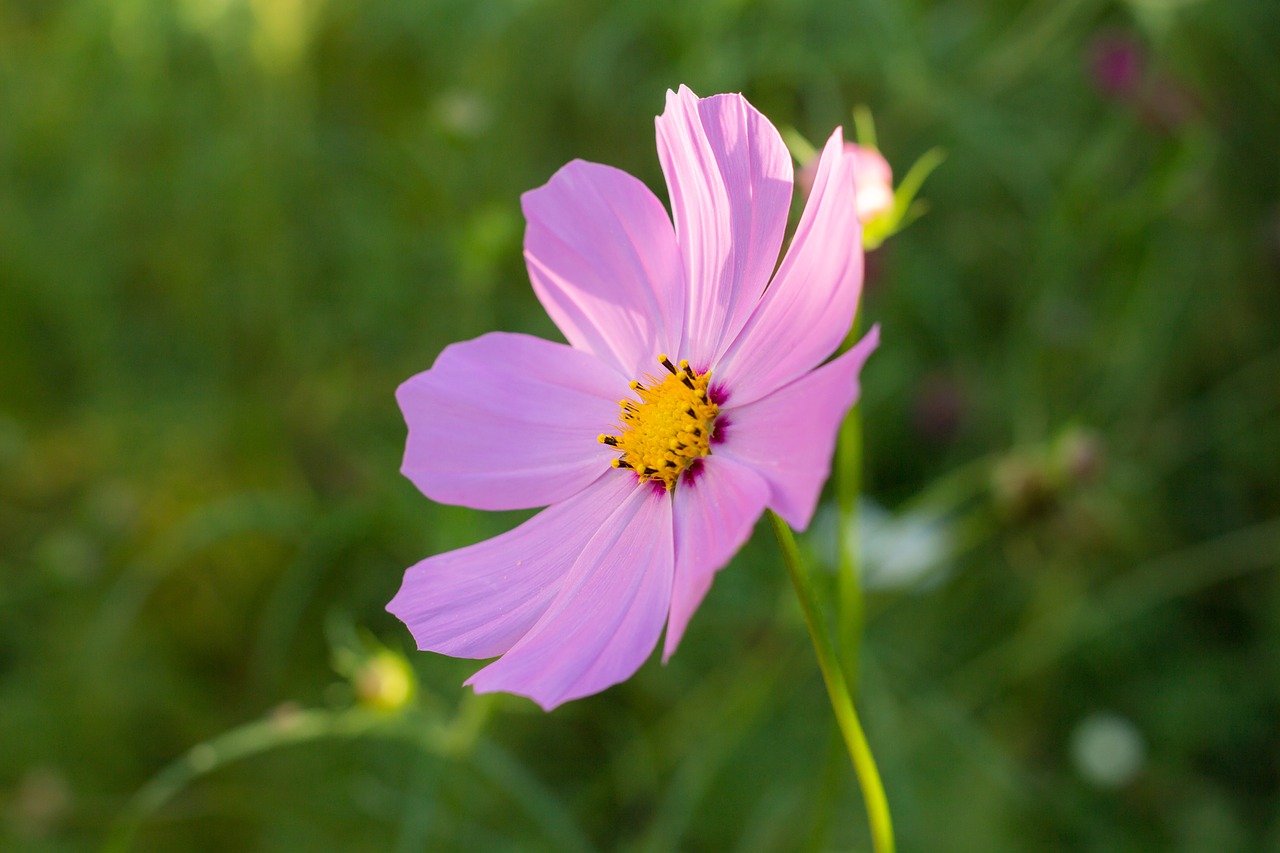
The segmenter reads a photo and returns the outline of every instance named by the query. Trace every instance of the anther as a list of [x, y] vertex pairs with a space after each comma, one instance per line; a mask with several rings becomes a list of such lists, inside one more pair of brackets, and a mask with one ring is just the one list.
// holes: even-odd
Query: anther
[[610, 461], [614, 468], [632, 470], [643, 480], [663, 483], [669, 492], [675, 487], [680, 476], [695, 460], [711, 453], [707, 435], [711, 433], [718, 411], [718, 405], [712, 401], [708, 387], [709, 373], [695, 373], [687, 360], [673, 361], [667, 354], [660, 354], [657, 359], [667, 373], [665, 378], [647, 377], [627, 384], [633, 395], [618, 402], [620, 410], [617, 435], [601, 434], [596, 437], [600, 443], [616, 449], [620, 458]]

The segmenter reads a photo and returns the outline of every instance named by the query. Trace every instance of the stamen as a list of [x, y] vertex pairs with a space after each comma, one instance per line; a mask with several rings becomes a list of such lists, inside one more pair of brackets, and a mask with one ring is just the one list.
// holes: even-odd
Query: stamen
[[664, 353], [657, 360], [668, 373], [661, 379], [649, 375], [628, 384], [638, 400], [627, 398], [619, 401], [619, 424], [617, 435], [600, 434], [597, 441], [617, 449], [621, 456], [612, 463], [614, 467], [634, 470], [641, 479], [662, 483], [669, 492], [693, 463], [710, 452], [709, 439], [720, 409], [709, 395], [710, 372], [698, 374], [685, 359], [675, 363]]

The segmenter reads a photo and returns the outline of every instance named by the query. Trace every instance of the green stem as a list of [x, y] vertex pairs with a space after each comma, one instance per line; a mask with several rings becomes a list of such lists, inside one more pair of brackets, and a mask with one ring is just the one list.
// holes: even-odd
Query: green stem
[[[861, 541], [858, 528], [858, 499], [862, 491], [863, 468], [863, 433], [860, 407], [856, 402], [842, 420], [837, 441], [833, 478], [837, 512], [837, 611], [836, 640], [846, 679], [851, 695], [855, 694], [859, 676], [860, 646], [864, 621], [864, 605], [859, 546]], [[849, 332], [840, 349], [844, 352], [855, 346], [859, 338], [861, 310], [855, 316]]]
[[861, 490], [862, 472], [862, 425], [859, 408], [855, 406], [846, 416], [841, 425], [836, 452], [835, 487], [837, 508], [838, 590], [837, 645], [844, 665], [844, 674], [851, 692], [855, 690], [859, 679], [860, 644], [864, 618], [864, 605], [860, 565], [857, 498]]
[[802, 166], [808, 163], [818, 156], [818, 150], [802, 135], [793, 127], [783, 127], [781, 132], [784, 142], [795, 160]]
[[853, 111], [853, 118], [856, 140], [858, 144], [864, 147], [878, 150], [878, 145], [875, 125], [871, 110], [864, 104], [858, 104]]
[[791, 529], [779, 516], [769, 510], [769, 517], [806, 621], [835, 717], [859, 781], [867, 811], [875, 853], [893, 853], [895, 848], [892, 824], [887, 800], [877, 766], [857, 716], [854, 704], [807, 572], [801, 559]]

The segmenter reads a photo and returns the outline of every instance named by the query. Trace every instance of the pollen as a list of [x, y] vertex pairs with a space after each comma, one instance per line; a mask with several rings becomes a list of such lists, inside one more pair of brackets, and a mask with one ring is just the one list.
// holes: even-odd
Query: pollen
[[599, 435], [599, 441], [617, 449], [621, 455], [612, 462], [613, 467], [633, 469], [642, 480], [661, 482], [669, 492], [674, 488], [680, 475], [696, 460], [710, 453], [710, 442], [719, 408], [709, 397], [710, 372], [696, 373], [684, 359], [677, 366], [664, 354], [657, 359], [667, 372], [662, 379], [647, 375], [644, 382], [634, 381], [629, 385], [640, 401], [628, 398], [620, 401], [620, 421], [617, 435]]

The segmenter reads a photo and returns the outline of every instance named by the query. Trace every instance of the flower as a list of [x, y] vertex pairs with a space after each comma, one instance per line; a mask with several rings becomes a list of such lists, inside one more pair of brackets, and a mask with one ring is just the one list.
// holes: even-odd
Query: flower
[[1146, 72], [1146, 54], [1139, 40], [1132, 36], [1121, 32], [1106, 32], [1094, 38], [1089, 47], [1089, 69], [1093, 84], [1103, 95], [1122, 100], [1137, 94]]
[[894, 203], [893, 178], [891, 166], [877, 149], [865, 147], [852, 143], [845, 143], [846, 156], [853, 157], [853, 178], [856, 190], [856, 207], [859, 220], [865, 223], [873, 218], [887, 213], [892, 210]]
[[352, 681], [356, 698], [361, 705], [380, 711], [396, 711], [404, 707], [413, 699], [416, 688], [413, 671], [407, 660], [401, 655], [386, 649], [379, 649], [362, 661], [353, 674]]
[[1089, 46], [1089, 71], [1095, 89], [1108, 98], [1135, 107], [1143, 120], [1157, 129], [1169, 132], [1176, 131], [1195, 118], [1199, 112], [1198, 99], [1185, 83], [1153, 66], [1148, 52], [1141, 39], [1125, 31], [1104, 31], [1094, 37]]
[[[857, 219], [864, 225], [873, 219], [891, 212], [894, 206], [893, 176], [891, 166], [876, 148], [864, 146], [851, 142], [846, 142], [843, 147], [846, 157], [852, 162], [852, 180], [855, 187]], [[803, 195], [807, 196], [816, 176], [819, 160], [816, 156], [804, 165], [796, 177], [796, 181]]]
[[699, 99], [683, 85], [656, 121], [659, 156], [670, 194], [675, 226], [658, 198], [637, 179], [613, 167], [574, 160], [521, 200], [527, 221], [525, 256], [535, 293], [569, 344], [497, 332], [445, 348], [431, 369], [408, 380], [396, 391], [409, 431], [402, 472], [433, 500], [490, 510], [548, 507], [521, 525], [490, 540], [426, 559], [409, 569], [387, 609], [407, 624], [420, 649], [459, 657], [498, 658], [467, 680], [477, 692], [505, 691], [530, 697], [547, 710], [628, 679], [649, 656], [666, 626], [663, 660], [669, 659], [716, 574], [745, 541], [766, 506], [799, 530], [807, 526], [828, 472], [839, 423], [858, 396], [859, 369], [878, 342], [878, 330], [825, 366], [851, 326], [861, 287], [862, 259], [851, 169], [838, 128], [827, 142], [801, 222], [775, 275], [792, 193], [791, 159], [776, 129], [739, 94]]
[[[846, 157], [852, 161], [852, 178], [855, 188], [857, 218], [864, 225], [874, 218], [892, 212], [894, 204], [892, 168], [877, 148], [846, 142], [843, 147]], [[807, 196], [815, 177], [818, 165], [818, 158], [814, 157], [805, 164], [795, 178], [803, 195]]]

